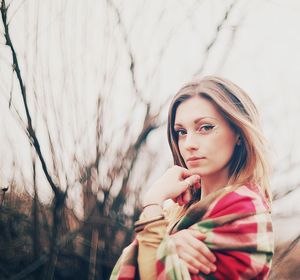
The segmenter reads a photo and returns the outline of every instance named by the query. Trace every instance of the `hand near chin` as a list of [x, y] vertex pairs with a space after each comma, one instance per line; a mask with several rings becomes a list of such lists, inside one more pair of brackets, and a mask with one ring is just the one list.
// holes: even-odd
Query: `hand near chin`
[[146, 194], [143, 200], [144, 204], [155, 203], [161, 203], [167, 199], [171, 199], [181, 205], [188, 203], [192, 198], [192, 185], [195, 189], [200, 188], [200, 175], [194, 174], [189, 170], [183, 167], [175, 165], [167, 170], [151, 187]]
[[196, 181], [194, 184], [189, 186], [185, 191], [175, 198], [172, 200], [177, 203], [181, 206], [185, 205], [190, 202], [192, 198], [194, 193], [195, 193], [195, 189], [200, 189], [201, 186], [199, 181]]

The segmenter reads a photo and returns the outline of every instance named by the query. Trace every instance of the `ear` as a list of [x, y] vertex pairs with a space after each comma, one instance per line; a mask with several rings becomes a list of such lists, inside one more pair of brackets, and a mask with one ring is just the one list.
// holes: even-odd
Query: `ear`
[[241, 145], [241, 138], [239, 134], [236, 136], [236, 145], [239, 146]]

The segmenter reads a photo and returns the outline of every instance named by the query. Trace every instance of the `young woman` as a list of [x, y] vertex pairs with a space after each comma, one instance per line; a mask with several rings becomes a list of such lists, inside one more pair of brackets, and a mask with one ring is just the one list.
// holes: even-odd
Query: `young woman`
[[[174, 97], [169, 110], [168, 123], [168, 138], [174, 161], [174, 166], [168, 169], [149, 189], [143, 198], [143, 210], [139, 220], [135, 224], [137, 235], [133, 243], [125, 249], [112, 274], [111, 279], [267, 279], [269, 273], [273, 251], [273, 240], [270, 207], [271, 202], [268, 175], [268, 163], [266, 157], [266, 145], [260, 129], [257, 109], [249, 97], [244, 91], [230, 81], [214, 76], [210, 76], [200, 79], [196, 79], [185, 85]], [[162, 206], [166, 199], [171, 199], [177, 203], [164, 210]]]

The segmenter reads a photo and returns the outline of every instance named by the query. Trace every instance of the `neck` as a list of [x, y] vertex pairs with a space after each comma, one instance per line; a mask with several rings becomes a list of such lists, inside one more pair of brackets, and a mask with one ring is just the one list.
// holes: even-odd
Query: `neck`
[[201, 179], [201, 200], [209, 194], [227, 186], [229, 180], [228, 171], [227, 169], [220, 172], [216, 173], [218, 174], [214, 174], [207, 176], [202, 176]]

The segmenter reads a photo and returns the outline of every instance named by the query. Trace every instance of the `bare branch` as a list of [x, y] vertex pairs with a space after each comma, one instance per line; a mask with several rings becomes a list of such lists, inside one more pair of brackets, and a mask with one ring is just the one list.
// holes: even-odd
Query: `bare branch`
[[273, 194], [273, 201], [275, 201], [283, 198], [284, 197], [285, 197], [291, 193], [295, 191], [300, 187], [300, 183], [298, 183], [291, 187], [287, 187], [283, 189], [286, 191], [282, 192]]
[[276, 261], [274, 261], [273, 265], [272, 263], [272, 267], [275, 268], [280, 264], [282, 264], [283, 260], [287, 257], [299, 242], [300, 240], [300, 234], [290, 242], [288, 247], [281, 252], [279, 256], [276, 257]]
[[23, 82], [19, 65], [15, 49], [11, 40], [7, 20], [7, 12], [8, 8], [6, 7], [5, 0], [2, 0], [1, 7], [1, 14], [5, 32], [6, 45], [11, 49], [13, 61], [13, 70], [16, 73], [20, 88], [24, 107], [25, 109], [27, 120], [27, 130], [30, 138], [29, 138], [33, 145], [37, 153], [43, 169], [45, 175], [52, 189], [56, 196], [59, 196], [60, 192], [59, 188], [52, 179], [48, 171], [48, 169], [41, 150], [40, 144], [32, 125], [32, 121], [27, 101], [26, 88]]
[[221, 21], [218, 25], [214, 36], [209, 44], [207, 45], [204, 56], [203, 61], [199, 70], [196, 71], [195, 75], [198, 75], [202, 73], [206, 65], [209, 55], [210, 52], [212, 48], [215, 44], [217, 40], [222, 29], [227, 22], [229, 18], [231, 13], [232, 13], [233, 9], [238, 1], [239, 0], [235, 0], [229, 7], [226, 11]]
[[107, 0], [107, 3], [111, 6], [117, 17], [119, 27], [120, 27], [121, 34], [127, 50], [128, 55], [130, 62], [130, 68], [129, 66], [131, 77], [132, 83], [136, 96], [142, 103], [146, 104], [148, 103], [143, 97], [138, 87], [136, 79], [136, 71], [135, 64], [136, 60], [135, 59], [128, 39], [128, 35], [121, 17], [121, 15], [118, 9], [115, 5], [112, 0]]
[[10, 17], [10, 19], [8, 21], [8, 26], [16, 14], [24, 4], [27, 0], [23, 0], [15, 10]]

